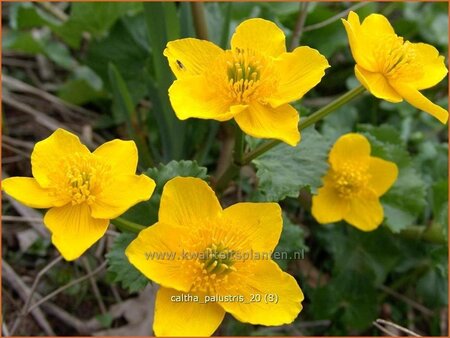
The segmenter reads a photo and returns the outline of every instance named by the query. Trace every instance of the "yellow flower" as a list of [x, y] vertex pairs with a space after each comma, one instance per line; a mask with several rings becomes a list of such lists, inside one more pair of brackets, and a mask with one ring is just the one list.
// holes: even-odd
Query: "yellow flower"
[[149, 199], [155, 187], [154, 181], [144, 175], [135, 175], [138, 157], [135, 143], [131, 141], [114, 140], [101, 145], [92, 153], [82, 144], [76, 135], [59, 128], [52, 135], [36, 144], [31, 156], [32, 173], [35, 178], [23, 177], [11, 177], [2, 181], [2, 189], [21, 203], [34, 208], [50, 208], [44, 218], [44, 223], [52, 234], [52, 242], [66, 260], [75, 260], [106, 233], [110, 219], [116, 218], [136, 203]]
[[346, 29], [352, 53], [356, 62], [355, 71], [356, 76], [363, 86], [375, 96], [384, 100], [395, 103], [400, 102], [404, 99], [412, 105], [432, 115], [445, 124], [448, 119], [448, 112], [428, 99], [418, 91], [429, 88], [440, 82], [448, 72], [444, 63], [444, 59], [433, 46], [423, 43], [411, 43], [396, 35], [388, 20], [380, 14], [371, 14], [360, 24], [358, 14], [350, 12], [347, 20], [342, 20]]
[[164, 52], [177, 79], [169, 89], [170, 102], [179, 119], [184, 120], [188, 118], [214, 119], [220, 121], [234, 119], [243, 131], [254, 137], [278, 139], [295, 146], [301, 138], [298, 129], [299, 116], [297, 111], [288, 103], [300, 99], [307, 92], [319, 83], [324, 74], [324, 70], [329, 67], [327, 60], [317, 50], [304, 46], [296, 48], [293, 52], [286, 52], [284, 32], [273, 23], [262, 19], [251, 19], [245, 21], [238, 26], [231, 40], [231, 49], [225, 51], [211, 42], [190, 38], [182, 39], [169, 42]]
[[360, 134], [350, 133], [339, 138], [332, 148], [329, 154], [329, 162], [330, 168], [323, 180], [324, 184], [318, 191], [317, 195], [313, 196], [312, 205], [312, 214], [319, 223], [330, 223], [343, 220], [363, 231], [372, 231], [380, 225], [384, 217], [383, 209], [378, 199], [394, 184], [398, 174], [397, 166], [393, 163], [379, 158], [370, 156], [371, 147], [367, 139]]
[[150, 279], [161, 285], [156, 297], [154, 324], [154, 331], [157, 336], [210, 336], [222, 322], [225, 312], [231, 313], [238, 321], [264, 325], [280, 325], [291, 322], [296, 318], [302, 307], [303, 294], [294, 278], [281, 270], [269, 256], [279, 240], [282, 228], [281, 208], [275, 203], [241, 203], [222, 209], [212, 189], [201, 179], [176, 177], [165, 185], [162, 195], [159, 213], [159, 221], [141, 232], [126, 250], [126, 254], [131, 263]]

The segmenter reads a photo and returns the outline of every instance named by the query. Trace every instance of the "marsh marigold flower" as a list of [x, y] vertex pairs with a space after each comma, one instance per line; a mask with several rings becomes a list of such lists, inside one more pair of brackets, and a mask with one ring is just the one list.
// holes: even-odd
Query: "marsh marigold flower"
[[442, 80], [448, 72], [444, 62], [444, 57], [439, 55], [438, 50], [432, 46], [424, 43], [411, 43], [396, 35], [388, 20], [381, 14], [370, 14], [361, 24], [356, 13], [350, 12], [347, 20], [342, 19], [348, 36], [352, 54], [356, 62], [355, 71], [356, 76], [365, 88], [378, 98], [395, 103], [400, 102], [404, 99], [412, 105], [430, 114], [445, 124], [448, 119], [448, 111], [433, 103], [418, 91], [434, 86]]
[[177, 177], [168, 182], [165, 186], [162, 194], [158, 222], [141, 232], [126, 250], [126, 254], [131, 263], [150, 279], [161, 285], [156, 297], [154, 324], [154, 331], [157, 336], [210, 336], [223, 320], [226, 311], [242, 322], [265, 325], [280, 325], [292, 322], [296, 318], [302, 307], [303, 294], [294, 278], [281, 270], [275, 262], [270, 259], [270, 252], [273, 251], [280, 237], [282, 226], [281, 208], [275, 203], [238, 203], [223, 210], [213, 190], [201, 179]]
[[372, 231], [382, 223], [384, 216], [383, 208], [379, 201], [380, 197], [391, 187], [397, 178], [398, 172], [396, 164], [379, 158], [370, 156], [371, 148], [370, 144], [366, 138], [359, 134], [351, 133], [340, 137], [333, 146], [329, 154], [329, 162], [330, 168], [323, 180], [324, 185], [318, 191], [317, 195], [313, 196], [312, 205], [312, 214], [319, 223], [330, 223], [343, 220], [363, 231]]
[[324, 70], [329, 67], [327, 60], [316, 50], [305, 46], [299, 47], [290, 53], [286, 51], [284, 32], [272, 22], [257, 18], [244, 21], [237, 28], [231, 40], [231, 50], [224, 50], [208, 41], [189, 38], [172, 41], [167, 44], [164, 54], [169, 59], [169, 64], [177, 79], [169, 89], [170, 100], [174, 110], [179, 119], [196, 118], [224, 121], [233, 118], [244, 132], [254, 137], [278, 139], [295, 146], [301, 138], [298, 130], [299, 114], [289, 103], [299, 99], [307, 92], [319, 83], [324, 74]]
[[58, 129], [46, 139], [36, 143], [31, 156], [32, 173], [34, 178], [24, 177], [11, 177], [2, 181], [2, 189], [21, 203], [34, 208], [50, 208], [45, 215], [44, 223], [52, 234], [52, 242], [66, 260], [74, 260], [80, 256], [106, 232], [110, 219], [116, 218], [136, 203], [149, 199], [155, 187], [154, 181], [145, 175], [135, 175], [138, 158], [136, 146], [133, 141], [114, 140], [103, 144], [92, 153], [82, 144], [77, 136], [62, 129]]

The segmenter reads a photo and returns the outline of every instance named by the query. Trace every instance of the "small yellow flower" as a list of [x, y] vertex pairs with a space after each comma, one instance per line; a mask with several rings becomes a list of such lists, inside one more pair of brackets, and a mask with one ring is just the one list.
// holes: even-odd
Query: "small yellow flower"
[[201, 179], [176, 177], [165, 185], [162, 195], [159, 213], [159, 222], [142, 231], [126, 250], [126, 254], [131, 263], [150, 279], [161, 285], [156, 297], [154, 324], [154, 331], [157, 336], [209, 336], [215, 331], [223, 319], [225, 312], [230, 312], [238, 321], [264, 325], [280, 325], [292, 322], [302, 309], [303, 294], [294, 278], [281, 270], [275, 262], [271, 260], [270, 253], [275, 247], [280, 237], [282, 226], [281, 208], [275, 203], [241, 203], [222, 209], [212, 189]]
[[298, 129], [299, 113], [288, 103], [300, 99], [307, 92], [319, 83], [329, 65], [325, 57], [316, 50], [305, 46], [299, 47], [292, 52], [286, 52], [284, 32], [273, 23], [262, 19], [251, 19], [245, 21], [238, 26], [231, 40], [231, 50], [223, 50], [211, 42], [190, 38], [182, 39], [169, 42], [164, 52], [177, 79], [169, 89], [170, 101], [179, 119], [184, 120], [188, 118], [214, 119], [220, 121], [234, 119], [243, 131], [254, 137], [278, 139], [295, 146], [301, 138]]
[[66, 260], [75, 260], [106, 233], [110, 219], [116, 218], [136, 203], [149, 199], [155, 187], [154, 181], [145, 175], [135, 176], [138, 158], [135, 143], [131, 141], [114, 140], [101, 145], [92, 153], [82, 144], [77, 136], [62, 129], [58, 129], [46, 139], [36, 143], [31, 156], [32, 173], [35, 178], [23, 177], [11, 177], [2, 181], [2, 189], [21, 203], [34, 208], [50, 208], [44, 218], [44, 223], [52, 234], [52, 242]]
[[370, 156], [371, 148], [370, 144], [366, 138], [360, 134], [350, 133], [339, 138], [331, 149], [329, 156], [329, 162], [330, 168], [323, 180], [324, 184], [313, 198], [312, 203], [312, 214], [319, 223], [330, 223], [343, 220], [363, 231], [372, 231], [380, 225], [384, 217], [383, 209], [378, 199], [393, 185], [397, 177], [398, 171], [396, 164], [379, 158]]
[[388, 20], [380, 14], [371, 14], [361, 24], [356, 13], [350, 12], [347, 20], [342, 20], [346, 29], [352, 53], [356, 62], [355, 71], [356, 76], [366, 89], [378, 98], [395, 103], [400, 102], [404, 99], [412, 105], [432, 115], [445, 125], [448, 119], [448, 111], [433, 103], [418, 91], [434, 86], [442, 80], [448, 72], [444, 62], [444, 57], [439, 55], [437, 49], [430, 45], [423, 43], [411, 43], [396, 35]]

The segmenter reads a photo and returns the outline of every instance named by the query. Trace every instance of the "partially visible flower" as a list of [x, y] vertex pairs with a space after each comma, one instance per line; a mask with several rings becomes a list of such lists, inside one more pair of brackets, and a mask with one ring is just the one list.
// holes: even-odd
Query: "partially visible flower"
[[226, 311], [240, 321], [263, 325], [279, 325], [291, 323], [302, 309], [303, 294], [295, 279], [280, 269], [270, 256], [280, 237], [282, 226], [281, 208], [275, 203], [241, 203], [222, 209], [212, 189], [201, 179], [176, 177], [166, 184], [162, 193], [158, 222], [139, 233], [138, 237], [130, 244], [125, 253], [132, 264], [150, 279], [161, 285], [157, 293], [153, 328], [156, 336], [210, 336], [222, 322]]
[[169, 59], [169, 64], [177, 79], [169, 89], [170, 102], [179, 119], [184, 120], [192, 117], [222, 121], [234, 119], [244, 132], [254, 137], [278, 139], [295, 146], [301, 138], [298, 130], [299, 114], [289, 103], [297, 100], [319, 83], [329, 65], [325, 57], [316, 50], [305, 46], [299, 47], [292, 52], [286, 52], [284, 32], [272, 22], [257, 18], [246, 20], [238, 26], [231, 40], [231, 50], [224, 50], [208, 41], [189, 38], [172, 41], [167, 44], [164, 54]]
[[433, 103], [418, 91], [434, 86], [442, 80], [448, 72], [444, 62], [444, 57], [439, 55], [438, 50], [432, 46], [424, 43], [411, 43], [396, 35], [388, 20], [381, 14], [370, 14], [361, 24], [356, 13], [350, 12], [347, 20], [342, 19], [347, 33], [352, 53], [356, 62], [355, 71], [356, 76], [363, 86], [375, 96], [384, 100], [395, 103], [400, 102], [404, 99], [412, 105], [432, 115], [445, 125], [448, 119], [448, 111]]
[[21, 203], [34, 208], [50, 208], [45, 215], [44, 223], [52, 234], [52, 241], [65, 259], [70, 261], [79, 257], [106, 232], [110, 219], [116, 218], [136, 203], [149, 199], [155, 187], [154, 181], [145, 175], [135, 175], [138, 158], [136, 146], [133, 141], [114, 140], [103, 144], [92, 153], [82, 144], [76, 135], [59, 128], [52, 135], [36, 144], [31, 156], [32, 173], [35, 178], [23, 177], [11, 177], [2, 181], [2, 189]]
[[313, 196], [312, 203], [312, 214], [319, 223], [330, 223], [343, 220], [363, 231], [371, 231], [375, 229], [382, 223], [384, 216], [383, 208], [379, 201], [379, 197], [383, 195], [393, 184], [397, 178], [398, 172], [396, 164], [377, 157], [370, 156], [371, 148], [370, 144], [366, 138], [360, 134], [350, 133], [339, 138], [332, 148], [329, 154], [329, 161], [330, 169], [323, 179], [324, 185], [318, 191], [317, 195]]

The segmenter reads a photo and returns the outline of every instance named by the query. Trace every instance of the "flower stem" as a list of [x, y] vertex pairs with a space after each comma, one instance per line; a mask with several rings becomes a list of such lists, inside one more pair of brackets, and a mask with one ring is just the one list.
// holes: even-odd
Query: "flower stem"
[[[307, 128], [350, 101], [357, 97], [365, 91], [365, 88], [362, 86], [358, 86], [343, 95], [317, 111], [311, 115], [300, 121], [299, 125], [299, 129], [302, 130]], [[278, 140], [271, 140], [264, 143], [245, 155], [242, 162], [242, 165], [248, 164], [254, 159], [271, 149], [282, 142]]]
[[147, 227], [144, 227], [146, 226], [136, 223], [132, 222], [120, 217], [118, 217], [113, 220], [111, 220], [112, 225], [113, 224], [119, 229], [123, 232], [129, 232], [138, 233]]
[[199, 2], [192, 2], [191, 5], [192, 13], [196, 34], [199, 39], [206, 40], [208, 39], [208, 33], [205, 15], [204, 10], [203, 3]]
[[[240, 167], [249, 164], [254, 159], [255, 159], [282, 142], [278, 140], [271, 140], [262, 144], [246, 154], [242, 154], [244, 137], [240, 130], [236, 135], [235, 144], [235, 150], [233, 160], [225, 171], [215, 184], [215, 188], [216, 192], [220, 192], [225, 189], [231, 179], [233, 179], [238, 172]], [[364, 86], [358, 86], [343, 95], [304, 119], [299, 124], [299, 129], [302, 130], [312, 125], [340, 107], [357, 97], [365, 91]], [[239, 149], [236, 147], [242, 147]]]

